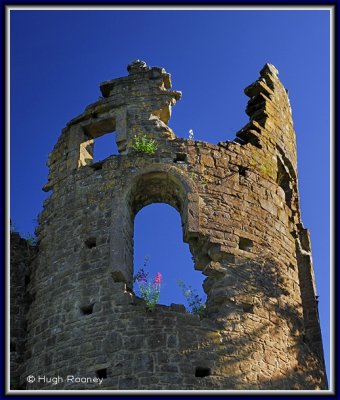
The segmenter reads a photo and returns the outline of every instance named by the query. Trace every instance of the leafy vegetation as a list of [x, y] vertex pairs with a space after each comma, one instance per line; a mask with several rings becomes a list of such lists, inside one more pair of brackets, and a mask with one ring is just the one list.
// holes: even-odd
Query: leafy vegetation
[[158, 302], [160, 295], [160, 289], [162, 280], [162, 276], [160, 272], [158, 272], [152, 281], [148, 281], [148, 277], [149, 273], [145, 269], [147, 264], [148, 258], [145, 258], [143, 268], [142, 267], [134, 277], [133, 281], [137, 283], [139, 294], [145, 301], [149, 311], [154, 311], [155, 307]]
[[133, 141], [132, 147], [135, 151], [146, 154], [151, 155], [155, 153], [157, 149], [157, 145], [154, 139], [152, 139], [146, 135], [135, 135]]
[[201, 318], [203, 315], [205, 310], [205, 306], [196, 289], [193, 289], [190, 285], [186, 286], [183, 281], [177, 279], [177, 283], [182, 290], [183, 294], [186, 299], [188, 304], [189, 310], [191, 313], [199, 315]]

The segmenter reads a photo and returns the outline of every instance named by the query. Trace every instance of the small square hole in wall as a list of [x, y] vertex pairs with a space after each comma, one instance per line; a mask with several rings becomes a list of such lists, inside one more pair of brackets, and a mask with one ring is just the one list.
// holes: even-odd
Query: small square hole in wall
[[176, 153], [176, 156], [174, 160], [175, 163], [182, 163], [186, 162], [187, 155], [184, 153]]
[[243, 166], [238, 166], [239, 174], [241, 176], [246, 177], [247, 175], [247, 168]]
[[96, 247], [96, 239], [95, 237], [91, 237], [87, 239], [86, 238], [85, 243], [86, 247], [90, 249], [94, 247]]
[[211, 369], [206, 367], [196, 367], [195, 372], [195, 377], [203, 377], [210, 376], [211, 374]]
[[96, 373], [97, 378], [102, 379], [106, 379], [107, 377], [107, 369], [105, 368], [103, 369], [97, 370]]
[[253, 247], [253, 241], [249, 239], [241, 237], [239, 239], [239, 249], [250, 252], [252, 247]]
[[254, 306], [252, 304], [244, 303], [242, 304], [243, 310], [244, 312], [249, 313], [253, 313], [254, 311]]
[[93, 309], [94, 303], [84, 306], [80, 307], [80, 309], [83, 315], [91, 315], [93, 313]]
[[111, 274], [112, 277], [114, 282], [116, 283], [120, 282], [122, 283], [126, 283], [126, 279], [122, 272], [120, 271], [113, 271]]

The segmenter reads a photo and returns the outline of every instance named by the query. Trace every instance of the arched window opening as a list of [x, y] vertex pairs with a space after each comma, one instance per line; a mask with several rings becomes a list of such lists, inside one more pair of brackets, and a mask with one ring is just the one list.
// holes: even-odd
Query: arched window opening
[[93, 158], [93, 162], [99, 162], [112, 155], [118, 155], [119, 153], [118, 148], [116, 142], [116, 136], [115, 132], [110, 132], [94, 139]]
[[[189, 248], [188, 244], [183, 242], [183, 234], [180, 215], [175, 208], [163, 203], [154, 204], [147, 206], [137, 213], [134, 224], [134, 276], [143, 265], [146, 257], [148, 257], [146, 268], [147, 272], [149, 272], [148, 281], [152, 281], [159, 271], [162, 275], [162, 282], [158, 304], [169, 305], [172, 303], [179, 304], [184, 304], [189, 312], [188, 303], [183, 293], [183, 287], [180, 286], [179, 281], [184, 283], [187, 289], [193, 289], [202, 300], [203, 305], [206, 301], [206, 295], [203, 290], [202, 284], [205, 276], [194, 269], [194, 263]], [[136, 283], [134, 283], [134, 292], [138, 294], [138, 288]]]

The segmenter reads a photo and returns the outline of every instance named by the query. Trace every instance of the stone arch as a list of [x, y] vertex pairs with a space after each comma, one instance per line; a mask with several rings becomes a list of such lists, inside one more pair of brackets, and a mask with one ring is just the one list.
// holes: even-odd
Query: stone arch
[[179, 213], [181, 217], [183, 236], [183, 240], [188, 243], [191, 249], [199, 234], [199, 213], [200, 198], [197, 192], [195, 183], [178, 168], [171, 166], [158, 165], [145, 170], [139, 174], [129, 177], [125, 185], [125, 189], [120, 195], [114, 199], [113, 210], [113, 223], [111, 233], [111, 243], [115, 244], [111, 248], [111, 254], [110, 265], [112, 276], [115, 281], [125, 282], [128, 288], [132, 290], [133, 266], [133, 247], [134, 219], [136, 214], [144, 207], [150, 204], [157, 203], [166, 203], [175, 208]]

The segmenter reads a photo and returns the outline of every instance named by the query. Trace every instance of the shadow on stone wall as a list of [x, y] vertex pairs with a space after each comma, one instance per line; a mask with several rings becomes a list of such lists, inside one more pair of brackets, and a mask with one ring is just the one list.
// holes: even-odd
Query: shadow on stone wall
[[[250, 382], [248, 389], [254, 389], [254, 378], [250, 375], [257, 374], [258, 389], [327, 389], [327, 379], [323, 372], [323, 361], [306, 337], [302, 310], [298, 303], [292, 303], [292, 294], [286, 289], [292, 286], [288, 284], [289, 277], [283, 270], [283, 266], [274, 261], [263, 260], [251, 261], [240, 260], [235, 264], [227, 263], [219, 269], [218, 277], [209, 277], [208, 290], [210, 294], [210, 316], [216, 320], [220, 330], [223, 334], [221, 355], [216, 364], [217, 368], [216, 372], [223, 377], [229, 374], [233, 376], [231, 384], [233, 388], [247, 388], [245, 377], [249, 378]], [[260, 373], [247, 366], [247, 360], [257, 360]], [[211, 346], [211, 352], [218, 347], [214, 342]], [[266, 378], [266, 368], [268, 374]]]

